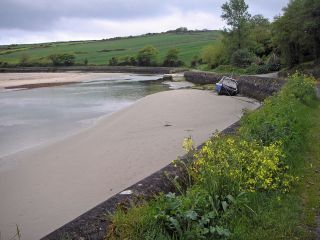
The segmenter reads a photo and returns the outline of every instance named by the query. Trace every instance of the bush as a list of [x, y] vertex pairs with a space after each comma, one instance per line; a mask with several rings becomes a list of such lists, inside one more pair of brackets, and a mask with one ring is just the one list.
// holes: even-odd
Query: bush
[[137, 61], [135, 57], [133, 56], [125, 56], [120, 59], [117, 57], [112, 57], [109, 61], [109, 65], [112, 66], [133, 66], [137, 65]]
[[30, 57], [28, 55], [24, 54], [21, 56], [20, 62], [19, 60], [19, 64], [20, 66], [24, 66], [26, 67], [30, 65], [31, 64], [30, 59]]
[[157, 64], [157, 60], [158, 52], [153, 46], [147, 46], [139, 51], [138, 54], [137, 58], [137, 62], [139, 66], [154, 66]]
[[235, 200], [232, 196], [227, 197], [222, 201], [217, 197], [212, 197], [206, 190], [195, 187], [188, 190], [185, 195], [177, 196], [175, 194], [171, 193], [161, 197], [158, 201], [158, 212], [155, 217], [158, 223], [165, 231], [165, 233], [173, 239], [223, 239], [230, 236], [230, 231], [224, 227], [220, 219], [231, 210], [229, 206], [231, 206]]
[[157, 201], [153, 200], [140, 207], [138, 206], [132, 206], [128, 209], [119, 206], [116, 212], [111, 219], [113, 224], [110, 229], [107, 230], [108, 234], [107, 239], [112, 240], [121, 240], [126, 239], [135, 240], [148, 239], [150, 240], [155, 239], [164, 240], [168, 240], [171, 238], [166, 238], [162, 233], [162, 229], [157, 223], [157, 221], [155, 217], [158, 213], [157, 208]]
[[2, 67], [8, 67], [9, 66], [8, 62], [1, 62], [0, 65]]
[[257, 74], [265, 74], [271, 72], [269, 71], [269, 67], [270, 66], [266, 65], [262, 64], [264, 65], [259, 65], [257, 68]]
[[281, 67], [280, 58], [276, 55], [273, 53], [269, 58], [267, 62], [268, 70], [272, 72], [277, 71], [279, 71]]
[[123, 57], [122, 57], [118, 63], [119, 66], [127, 66], [131, 65], [130, 56], [125, 56]]
[[197, 57], [199, 56], [193, 56], [192, 61], [191, 59], [190, 66], [192, 67], [196, 67], [200, 64], [201, 65], [203, 61], [202, 58]]
[[237, 74], [241, 75], [246, 74], [246, 69], [241, 68], [230, 65], [222, 65], [218, 66], [218, 67], [214, 69], [214, 72], [226, 74], [232, 74], [230, 75]]
[[212, 140], [208, 141], [196, 156], [196, 160], [194, 164], [194, 168], [195, 178], [200, 185], [212, 194], [217, 194], [223, 196], [230, 194], [236, 196], [242, 192], [271, 191], [279, 190], [284, 192], [288, 191], [291, 184], [295, 178], [289, 175], [287, 171], [289, 167], [284, 164], [284, 155], [282, 149], [282, 145], [279, 141], [266, 146], [262, 146], [256, 140], [250, 141], [244, 140], [238, 137], [223, 137], [216, 135]]
[[118, 58], [116, 57], [112, 57], [109, 61], [109, 65], [112, 66], [117, 66], [119, 62]]
[[231, 61], [232, 65], [239, 67], [245, 67], [250, 66], [254, 59], [253, 54], [246, 49], [241, 49], [234, 52], [231, 57]]
[[130, 59], [130, 65], [134, 66], [137, 65], [137, 59], [133, 56], [131, 56]]
[[310, 106], [316, 98], [316, 82], [315, 78], [304, 75], [299, 73], [295, 73], [295, 74], [290, 76], [287, 83], [281, 92], [283, 97], [284, 96], [292, 95], [302, 103]]
[[65, 53], [63, 54], [53, 54], [48, 57], [52, 62], [53, 65], [56, 66], [69, 66], [74, 65], [75, 61], [75, 55], [70, 53]]
[[184, 65], [184, 63], [180, 60], [179, 59], [179, 50], [175, 48], [173, 48], [168, 51], [163, 63], [163, 66], [170, 67], [178, 67]]
[[214, 68], [220, 65], [222, 65], [228, 63], [227, 59], [226, 55], [227, 56], [226, 50], [223, 44], [221, 43], [217, 43], [217, 44], [210, 46], [205, 47], [202, 52], [202, 58], [204, 62], [208, 64], [211, 68]]
[[283, 143], [286, 154], [290, 154], [295, 151], [303, 144], [306, 129], [308, 124], [303, 113], [306, 111], [306, 105], [310, 105], [316, 97], [315, 89], [314, 86], [315, 82], [313, 78], [307, 77], [299, 74], [295, 74], [289, 78], [287, 83], [278, 96], [274, 96], [266, 100], [263, 107], [258, 110], [243, 117], [240, 132], [241, 136], [245, 139], [258, 141], [267, 146], [273, 143], [281, 141]]

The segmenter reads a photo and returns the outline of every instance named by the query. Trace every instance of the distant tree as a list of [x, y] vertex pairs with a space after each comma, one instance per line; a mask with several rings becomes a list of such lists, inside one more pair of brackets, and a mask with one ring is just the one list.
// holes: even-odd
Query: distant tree
[[155, 66], [157, 62], [158, 51], [152, 46], [147, 46], [139, 51], [138, 54], [137, 58], [137, 62], [139, 66]]
[[207, 46], [203, 49], [202, 54], [202, 58], [205, 63], [211, 68], [214, 68], [220, 65], [228, 63], [227, 55], [225, 47], [223, 43], [222, 42], [218, 42], [214, 45]]
[[190, 66], [193, 67], [197, 67], [197, 66], [199, 63], [199, 55], [198, 57], [197, 55], [193, 57], [190, 63]]
[[267, 61], [267, 66], [269, 71], [273, 72], [274, 71], [279, 71], [281, 67], [281, 63], [279, 57], [274, 53], [272, 53], [269, 57]]
[[118, 64], [119, 65], [123, 66], [127, 66], [131, 65], [130, 60], [130, 56], [125, 56], [121, 58]]
[[84, 60], [84, 65], [88, 65], [88, 59], [86, 57]]
[[180, 33], [188, 32], [188, 29], [185, 27], [179, 27], [181, 28], [177, 28], [175, 31], [175, 32]]
[[318, 0], [306, 0], [303, 10], [305, 12], [303, 13], [307, 15], [305, 22], [304, 20], [304, 28], [306, 32], [308, 35], [308, 39], [309, 39], [312, 51], [313, 57], [316, 63], [320, 63], [320, 1]]
[[254, 58], [253, 54], [246, 49], [240, 49], [233, 53], [231, 57], [231, 61], [232, 65], [239, 67], [247, 67], [253, 62], [253, 58]]
[[24, 53], [21, 57], [20, 62], [19, 60], [19, 65], [22, 66], [26, 66], [30, 65], [30, 56], [25, 54]]
[[248, 12], [248, 6], [245, 2], [244, 0], [229, 0], [229, 1], [222, 5], [222, 9], [223, 13], [221, 16], [227, 23], [227, 24], [230, 28], [226, 30], [229, 34], [228, 36], [235, 39], [235, 45], [237, 49], [245, 48], [244, 47], [245, 38], [247, 37], [245, 33], [247, 32], [248, 28], [248, 23], [250, 18], [250, 14]]
[[130, 58], [130, 65], [134, 66], [137, 65], [137, 61], [136, 57], [132, 56]]
[[249, 32], [248, 37], [250, 42], [248, 46], [249, 49], [254, 53], [261, 58], [265, 56], [267, 56], [273, 51], [271, 37], [272, 39], [271, 25], [268, 19], [264, 17], [261, 15], [255, 15], [250, 19], [249, 24], [250, 29]]
[[320, 0], [292, 0], [284, 10], [284, 14], [276, 19], [273, 24], [273, 44], [281, 55], [282, 62], [290, 67], [305, 61], [314, 60], [320, 63]]
[[172, 67], [176, 67], [184, 65], [182, 64], [184, 63], [180, 60], [179, 59], [179, 50], [177, 48], [173, 48], [168, 51], [166, 56], [165, 57], [163, 64], [163, 66]]
[[53, 54], [48, 57], [52, 62], [53, 65], [56, 66], [69, 66], [74, 65], [75, 61], [75, 55], [70, 53], [64, 53], [62, 54]]
[[117, 66], [119, 62], [118, 58], [116, 57], [112, 57], [109, 61], [109, 65], [112, 66]]

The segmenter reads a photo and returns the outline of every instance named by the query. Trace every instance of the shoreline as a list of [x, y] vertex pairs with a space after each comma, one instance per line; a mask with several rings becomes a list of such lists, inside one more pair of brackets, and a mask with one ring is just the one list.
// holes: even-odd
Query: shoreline
[[25, 240], [39, 238], [44, 236], [87, 211], [101, 202], [162, 168], [183, 153], [181, 145], [184, 138], [191, 135], [197, 145], [207, 140], [216, 129], [222, 130], [238, 120], [241, 116], [243, 108], [255, 109], [259, 104], [255, 101], [250, 99], [250, 103], [246, 101], [239, 101], [242, 97], [231, 98], [226, 96], [218, 96], [211, 92], [196, 90], [173, 90], [150, 95], [139, 100], [134, 104], [99, 121], [94, 127], [51, 145], [29, 150], [11, 156], [4, 159], [16, 161], [16, 165], [0, 174], [0, 190], [4, 196], [0, 204], [0, 229], [5, 230], [4, 237], [11, 236], [10, 229], [14, 231], [15, 222], [21, 227], [22, 235]]
[[172, 73], [183, 72], [187, 70], [186, 68], [168, 67], [149, 67], [127, 66], [100, 66], [71, 66], [65, 67], [61, 66], [57, 67], [58, 66], [38, 67], [9, 67], [5, 68], [1, 67], [0, 69], [0, 73], [20, 73], [49, 72], [84, 72], [107, 73], [126, 73], [149, 74], [168, 74]]
[[58, 86], [96, 80], [103, 80], [107, 78], [114, 78], [118, 76], [124, 76], [120, 73], [101, 73], [79, 72], [62, 72], [58, 73], [46, 72], [33, 72], [23, 73], [19, 73], [0, 73], [0, 89], [4, 89], [11, 90], [23, 88], [28, 89], [43, 87], [49, 87]]
[[57, 82], [55, 83], [41, 83], [29, 84], [25, 84], [14, 86], [9, 86], [3, 88], [5, 89], [10, 90], [25, 89], [30, 89], [46, 87], [54, 87], [66, 85], [71, 84], [82, 83], [80, 82]]

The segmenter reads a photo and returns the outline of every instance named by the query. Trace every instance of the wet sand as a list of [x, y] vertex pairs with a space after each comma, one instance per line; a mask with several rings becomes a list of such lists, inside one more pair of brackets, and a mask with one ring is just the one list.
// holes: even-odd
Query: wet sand
[[61, 85], [86, 81], [94, 79], [95, 80], [101, 80], [107, 78], [119, 76], [123, 76], [123, 73], [97, 73], [75, 72], [67, 72], [63, 73], [0, 73], [0, 89], [3, 88], [9, 89], [18, 88], [31, 88], [40, 87], [57, 86]]
[[204, 142], [216, 130], [222, 130], [241, 118], [243, 108], [254, 109], [258, 107], [258, 103], [253, 100], [241, 97], [218, 96], [212, 92], [196, 90], [175, 90], [150, 95], [140, 100], [132, 106], [111, 115], [98, 122], [95, 126], [78, 134], [52, 144], [31, 149], [0, 159], [0, 230], [2, 234], [2, 239], [9, 239], [15, 233], [15, 224], [19, 225], [24, 240], [32, 240], [39, 239], [117, 193], [165, 166], [179, 155], [183, 155], [182, 142], [185, 137], [192, 136], [196, 144]]

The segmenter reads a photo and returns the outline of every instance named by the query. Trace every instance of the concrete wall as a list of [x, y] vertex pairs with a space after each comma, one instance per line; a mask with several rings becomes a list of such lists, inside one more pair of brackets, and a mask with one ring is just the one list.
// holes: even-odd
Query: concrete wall
[[[275, 78], [264, 77], [254, 76], [233, 76], [234, 79], [238, 80], [239, 86], [239, 93], [242, 95], [254, 98], [260, 101], [262, 101], [267, 97], [277, 92], [284, 84], [284, 80]], [[195, 84], [201, 84], [199, 85], [208, 84], [214, 84], [218, 82], [224, 75], [210, 72], [190, 71], [184, 74], [186, 80]]]

